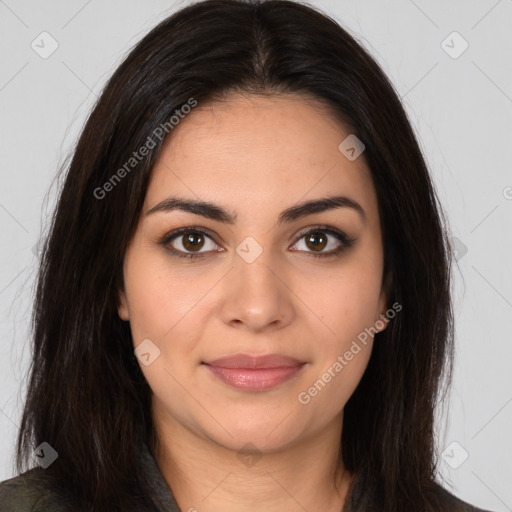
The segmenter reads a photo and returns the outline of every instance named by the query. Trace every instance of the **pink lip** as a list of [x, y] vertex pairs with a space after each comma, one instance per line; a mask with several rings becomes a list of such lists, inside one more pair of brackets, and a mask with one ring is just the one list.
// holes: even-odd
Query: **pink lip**
[[306, 363], [290, 357], [273, 354], [262, 356], [252, 356], [240, 354], [221, 358], [203, 363], [211, 371], [221, 380], [227, 384], [231, 385], [238, 388], [250, 391], [261, 391], [273, 388], [291, 378], [302, 369]]

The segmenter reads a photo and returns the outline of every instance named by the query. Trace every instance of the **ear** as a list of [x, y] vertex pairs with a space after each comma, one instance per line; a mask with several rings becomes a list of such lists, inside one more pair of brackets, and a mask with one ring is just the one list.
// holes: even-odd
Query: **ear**
[[388, 308], [388, 298], [390, 294], [392, 282], [392, 275], [390, 270], [385, 278], [381, 289], [381, 293], [379, 299], [379, 309], [380, 313], [379, 317], [376, 322], [378, 322], [378, 326], [376, 325], [378, 332], [380, 332], [386, 329], [390, 319], [386, 316], [386, 312]]
[[118, 290], [118, 314], [121, 319], [127, 321], [129, 320], [129, 314], [128, 301], [125, 293], [124, 286]]

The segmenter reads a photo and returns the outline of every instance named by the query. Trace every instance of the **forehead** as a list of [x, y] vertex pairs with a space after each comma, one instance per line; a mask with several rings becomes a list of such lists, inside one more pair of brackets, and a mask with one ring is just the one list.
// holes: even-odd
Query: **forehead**
[[277, 205], [285, 207], [300, 200], [336, 194], [344, 194], [365, 205], [370, 214], [376, 213], [376, 199], [372, 181], [363, 155], [351, 161], [338, 147], [352, 132], [338, 120], [324, 103], [299, 95], [286, 95], [269, 97], [232, 95], [224, 100], [196, 106], [171, 132], [152, 174], [145, 203], [150, 206], [172, 193], [234, 205], [236, 211], [249, 211], [253, 214], [264, 208], [275, 209]]

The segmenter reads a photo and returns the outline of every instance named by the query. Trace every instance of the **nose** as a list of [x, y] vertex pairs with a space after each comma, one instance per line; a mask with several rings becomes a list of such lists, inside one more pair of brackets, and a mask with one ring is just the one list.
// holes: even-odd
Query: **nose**
[[278, 267], [275, 261], [271, 261], [269, 251], [263, 251], [254, 261], [246, 260], [237, 254], [234, 258], [232, 269], [223, 282], [221, 315], [223, 322], [233, 327], [244, 328], [253, 332], [259, 332], [270, 329], [280, 329], [292, 322], [296, 312], [294, 301], [297, 300], [292, 291], [286, 277], [283, 267]]

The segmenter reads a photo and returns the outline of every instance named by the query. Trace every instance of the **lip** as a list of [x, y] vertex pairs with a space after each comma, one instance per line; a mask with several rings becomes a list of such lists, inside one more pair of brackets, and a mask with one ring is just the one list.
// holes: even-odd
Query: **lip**
[[303, 367], [307, 363], [294, 358], [277, 354], [272, 354], [261, 356], [252, 356], [244, 354], [237, 354], [201, 363], [223, 382], [239, 389], [250, 391], [263, 391], [273, 388], [295, 376]]
[[286, 367], [295, 367], [305, 363], [295, 358], [277, 354], [269, 354], [258, 356], [253, 356], [245, 354], [236, 354], [223, 357], [213, 360], [203, 362], [211, 366], [227, 368], [267, 369]]

